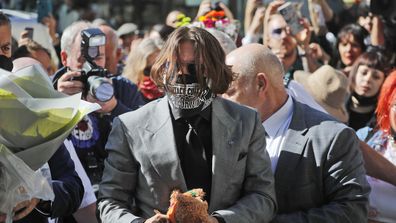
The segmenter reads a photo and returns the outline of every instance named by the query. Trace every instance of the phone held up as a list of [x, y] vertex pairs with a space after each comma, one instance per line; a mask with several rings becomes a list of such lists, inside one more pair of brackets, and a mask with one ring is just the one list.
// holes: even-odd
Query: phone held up
[[295, 35], [301, 31], [302, 31], [304, 27], [300, 24], [301, 16], [300, 10], [301, 6], [297, 3], [287, 2], [280, 7], [279, 6], [278, 11], [283, 17], [290, 28], [292, 35]]
[[25, 29], [27, 32], [27, 38], [32, 39], [33, 39], [33, 33], [34, 29], [31, 27], [25, 27]]

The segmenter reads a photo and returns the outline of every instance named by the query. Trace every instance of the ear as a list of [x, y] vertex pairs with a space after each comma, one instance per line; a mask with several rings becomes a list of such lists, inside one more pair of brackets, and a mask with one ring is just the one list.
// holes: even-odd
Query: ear
[[67, 66], [67, 57], [68, 57], [66, 52], [65, 51], [61, 51], [60, 55], [62, 64], [64, 65], [62, 66]]
[[268, 78], [266, 74], [264, 73], [258, 73], [256, 76], [256, 81], [258, 90], [260, 94], [265, 92], [267, 90], [268, 86]]

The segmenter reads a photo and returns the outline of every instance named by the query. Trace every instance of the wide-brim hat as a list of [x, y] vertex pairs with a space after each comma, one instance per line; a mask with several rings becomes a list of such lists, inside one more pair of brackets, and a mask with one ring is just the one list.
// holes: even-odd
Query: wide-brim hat
[[138, 28], [136, 24], [132, 23], [124, 23], [124, 24], [120, 26], [116, 32], [118, 36], [119, 37], [123, 37], [121, 36], [132, 34], [136, 34], [136, 33], [138, 30]]
[[324, 65], [312, 73], [310, 73], [303, 71], [296, 71], [294, 74], [294, 79], [301, 84], [326, 111], [341, 122], [345, 123], [349, 120], [349, 116], [345, 106], [345, 102], [349, 94], [348, 89], [349, 82], [347, 77], [341, 72], [328, 65]]

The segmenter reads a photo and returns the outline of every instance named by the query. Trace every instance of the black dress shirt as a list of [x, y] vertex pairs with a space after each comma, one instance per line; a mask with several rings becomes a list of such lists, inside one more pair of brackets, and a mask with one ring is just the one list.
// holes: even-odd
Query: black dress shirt
[[[210, 200], [210, 196], [212, 176], [212, 141], [211, 118], [211, 106], [209, 106], [192, 117], [186, 118], [182, 117], [171, 109], [171, 113], [174, 135], [181, 166], [188, 190], [196, 188], [201, 188], [206, 192], [205, 199], [209, 204]], [[198, 139], [194, 140], [190, 143], [186, 140], [186, 135], [189, 130], [189, 124], [193, 126], [198, 136]]]

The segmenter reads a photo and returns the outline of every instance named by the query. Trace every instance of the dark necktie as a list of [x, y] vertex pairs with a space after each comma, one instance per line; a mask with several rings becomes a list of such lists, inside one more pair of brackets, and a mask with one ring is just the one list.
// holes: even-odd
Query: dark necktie
[[185, 121], [188, 126], [188, 129], [186, 135], [186, 148], [183, 148], [183, 154], [184, 166], [183, 171], [188, 189], [199, 188], [203, 189], [207, 195], [205, 199], [209, 199], [210, 190], [211, 186], [211, 171], [208, 162], [204, 145], [200, 137], [200, 132], [206, 129], [200, 129], [201, 126], [199, 122], [204, 121], [201, 116], [198, 115]]
[[201, 140], [198, 133], [199, 123], [203, 117], [199, 116], [198, 116], [193, 119], [187, 120], [186, 122], [188, 125], [188, 130], [186, 136], [186, 140], [187, 144], [191, 145], [194, 154], [198, 156], [198, 158], [203, 160], [206, 162], [207, 160], [205, 152], [205, 149]]

